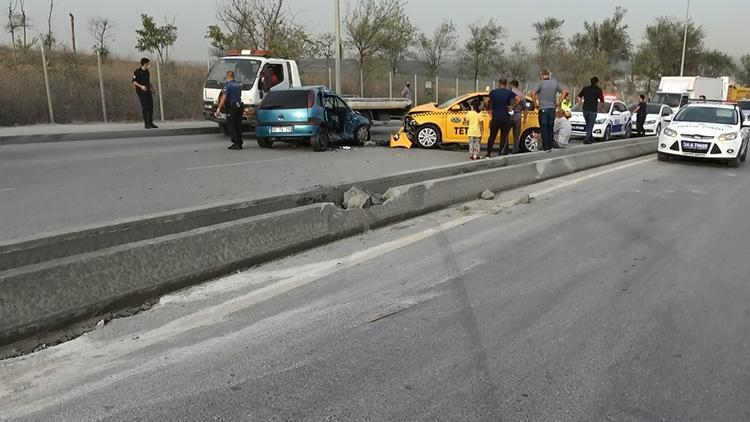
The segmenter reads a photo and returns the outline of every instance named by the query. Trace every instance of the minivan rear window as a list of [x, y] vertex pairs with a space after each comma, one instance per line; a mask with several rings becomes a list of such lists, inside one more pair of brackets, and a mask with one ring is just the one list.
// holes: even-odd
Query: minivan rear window
[[265, 95], [260, 105], [260, 109], [298, 109], [307, 108], [309, 90], [280, 90], [278, 91], [271, 91]]

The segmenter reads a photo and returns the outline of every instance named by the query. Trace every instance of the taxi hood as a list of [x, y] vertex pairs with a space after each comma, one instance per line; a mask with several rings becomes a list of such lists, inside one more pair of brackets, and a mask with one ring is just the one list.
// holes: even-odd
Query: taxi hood
[[409, 110], [409, 114], [412, 114], [428, 112], [432, 112], [440, 110], [434, 103], [428, 103], [420, 105], [414, 107]]

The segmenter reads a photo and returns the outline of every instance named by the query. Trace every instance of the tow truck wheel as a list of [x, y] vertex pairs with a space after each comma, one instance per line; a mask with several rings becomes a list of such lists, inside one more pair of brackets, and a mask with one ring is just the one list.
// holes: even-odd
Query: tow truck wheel
[[329, 134], [327, 128], [321, 126], [318, 131], [317, 135], [310, 138], [310, 145], [314, 151], [324, 151], [328, 149], [329, 141]]
[[441, 135], [440, 131], [438, 127], [430, 124], [426, 124], [418, 128], [416, 136], [418, 145], [424, 148], [435, 148], [440, 145], [441, 139]]
[[519, 145], [521, 152], [534, 152], [538, 151], [538, 144], [537, 137], [534, 137], [535, 133], [537, 134], [539, 133], [531, 128], [523, 133], [520, 137], [522, 141], [520, 145]]
[[273, 144], [273, 141], [267, 138], [263, 137], [257, 137], [257, 142], [260, 148], [272, 148]]
[[229, 131], [228, 126], [225, 124], [219, 124], [219, 128], [220, 130], [223, 134], [228, 136], [230, 134]]
[[354, 132], [354, 140], [355, 144], [359, 146], [363, 146], [366, 142], [370, 140], [370, 128], [366, 125], [360, 125]]

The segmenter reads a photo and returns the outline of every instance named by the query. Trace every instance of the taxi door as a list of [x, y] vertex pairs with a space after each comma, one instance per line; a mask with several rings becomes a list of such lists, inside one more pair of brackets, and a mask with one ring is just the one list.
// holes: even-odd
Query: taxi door
[[467, 115], [472, 103], [476, 98], [480, 98], [482, 111], [482, 118], [484, 125], [482, 139], [485, 143], [488, 136], [489, 126], [489, 117], [484, 109], [485, 105], [485, 96], [480, 95], [467, 98], [463, 101], [454, 105], [448, 109], [446, 127], [446, 133], [444, 136], [444, 142], [460, 143], [464, 144], [468, 143], [468, 120]]

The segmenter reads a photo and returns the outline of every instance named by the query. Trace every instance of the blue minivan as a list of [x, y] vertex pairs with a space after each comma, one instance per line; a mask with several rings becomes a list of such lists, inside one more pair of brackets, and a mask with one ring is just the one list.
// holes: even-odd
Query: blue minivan
[[353, 142], [361, 145], [370, 139], [370, 120], [352, 109], [342, 98], [321, 86], [312, 86], [272, 91], [265, 94], [257, 110], [257, 120], [256, 135], [259, 146], [265, 148], [271, 148], [274, 142], [310, 143], [314, 151], [325, 151], [332, 142]]

